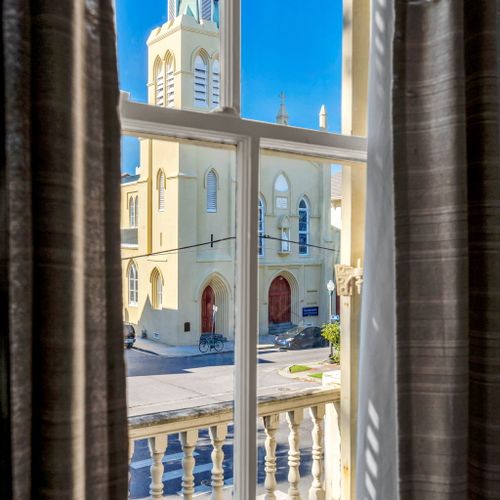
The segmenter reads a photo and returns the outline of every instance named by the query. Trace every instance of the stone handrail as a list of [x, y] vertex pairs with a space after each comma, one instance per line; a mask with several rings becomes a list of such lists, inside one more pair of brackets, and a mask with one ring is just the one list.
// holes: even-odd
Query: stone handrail
[[[199, 429], [208, 429], [212, 447], [212, 499], [221, 499], [224, 482], [222, 462], [224, 457], [222, 449], [227, 432], [227, 427], [233, 420], [233, 402], [229, 401], [210, 405], [129, 417], [129, 460], [134, 453], [134, 441], [147, 438], [152, 460], [150, 493], [152, 498], [163, 498], [163, 480], [164, 468], [162, 460], [167, 448], [168, 435], [178, 433], [184, 454], [182, 462], [183, 469], [182, 490], [184, 498], [191, 499], [194, 492], [194, 478], [193, 471], [195, 463], [193, 453], [197, 442]], [[312, 473], [313, 479], [309, 494], [309, 499], [322, 499], [325, 495], [323, 480], [323, 421], [326, 404], [339, 402], [340, 398], [340, 391], [338, 387], [301, 390], [285, 394], [258, 397], [258, 414], [263, 421], [266, 436], [265, 445], [265, 478], [266, 499], [274, 499], [276, 487], [276, 442], [275, 435], [279, 425], [279, 415], [285, 413], [289, 429], [288, 476], [288, 498], [300, 499], [299, 486], [300, 479], [299, 470], [300, 462], [299, 429], [304, 409], [308, 409], [313, 423], [312, 438]]]

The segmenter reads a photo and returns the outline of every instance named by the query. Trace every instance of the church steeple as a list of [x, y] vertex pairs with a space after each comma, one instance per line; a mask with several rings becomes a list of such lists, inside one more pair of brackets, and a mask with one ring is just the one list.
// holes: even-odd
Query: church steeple
[[219, 21], [219, 0], [168, 0], [168, 20], [170, 21], [180, 15], [187, 15], [193, 17], [199, 24], [203, 20], [215, 22], [218, 27]]
[[286, 125], [288, 125], [288, 119], [289, 117], [286, 109], [286, 105], [285, 101], [286, 97], [283, 91], [282, 93], [281, 91], [280, 96], [281, 100], [280, 109], [276, 117], [276, 123]]

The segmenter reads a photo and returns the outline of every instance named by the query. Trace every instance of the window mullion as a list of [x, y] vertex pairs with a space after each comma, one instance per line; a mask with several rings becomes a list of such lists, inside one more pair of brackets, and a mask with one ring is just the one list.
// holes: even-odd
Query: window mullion
[[221, 88], [220, 103], [223, 110], [239, 115], [241, 107], [240, 106], [241, 93], [240, 86], [240, 59], [241, 21], [240, 17], [241, 11], [241, 4], [240, 0], [221, 0], [220, 13], [220, 40]]
[[258, 138], [247, 138], [238, 143], [237, 152], [237, 215], [236, 263], [235, 352], [235, 397], [234, 420], [235, 429], [234, 478], [234, 497], [243, 500], [255, 500], [257, 473], [256, 468], [257, 430], [256, 426], [257, 412], [257, 342], [258, 320], [258, 197], [260, 146]]

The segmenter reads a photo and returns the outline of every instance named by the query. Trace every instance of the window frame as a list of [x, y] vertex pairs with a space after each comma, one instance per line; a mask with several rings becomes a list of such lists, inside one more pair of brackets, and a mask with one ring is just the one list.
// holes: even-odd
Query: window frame
[[[206, 175], [206, 213], [217, 213], [218, 209], [218, 196], [219, 182], [218, 175], [214, 168], [210, 168]], [[210, 184], [210, 179], [214, 179], [214, 184]], [[210, 192], [212, 188], [215, 191]]]
[[[298, 241], [299, 243], [298, 248], [298, 252], [299, 256], [309, 256], [309, 245], [310, 223], [310, 205], [308, 201], [305, 196], [302, 196], [299, 201], [297, 213], [298, 213]], [[306, 217], [306, 230], [300, 230], [301, 217], [301, 211], [305, 211]], [[301, 244], [300, 240], [302, 235], [305, 235], [305, 243]], [[306, 208], [301, 208], [301, 203], [304, 202]], [[301, 247], [305, 247], [305, 252], [301, 252]]]
[[[128, 301], [128, 305], [134, 307], [138, 307], [138, 270], [137, 266], [133, 260], [129, 265], [127, 276]], [[132, 270], [136, 271], [135, 272], [135, 276], [132, 278]], [[135, 283], [135, 289], [132, 285], [132, 283]], [[132, 294], [134, 296], [132, 299]]]
[[254, 121], [240, 117], [240, 28], [241, 0], [227, 0], [220, 3], [220, 69], [220, 108], [209, 113], [154, 106], [129, 101], [125, 92], [121, 97], [121, 112], [122, 134], [140, 137], [196, 140], [203, 142], [236, 145], [236, 224], [235, 331], [234, 452], [233, 457], [234, 497], [244, 500], [254, 500], [256, 496], [257, 458], [257, 355], [258, 323], [258, 211], [260, 156], [261, 150], [267, 150], [304, 155], [350, 165], [365, 164], [367, 156], [366, 138], [339, 135], [326, 132]]

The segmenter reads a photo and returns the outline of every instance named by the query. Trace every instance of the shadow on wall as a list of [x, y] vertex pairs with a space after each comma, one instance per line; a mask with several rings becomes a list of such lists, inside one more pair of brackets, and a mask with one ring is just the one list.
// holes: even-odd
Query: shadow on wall
[[368, 400], [367, 412], [368, 420], [364, 442], [365, 446], [364, 456], [365, 464], [364, 491], [362, 498], [374, 500], [378, 498], [376, 487], [379, 469], [379, 457], [380, 451], [379, 434], [380, 418], [371, 400]]

